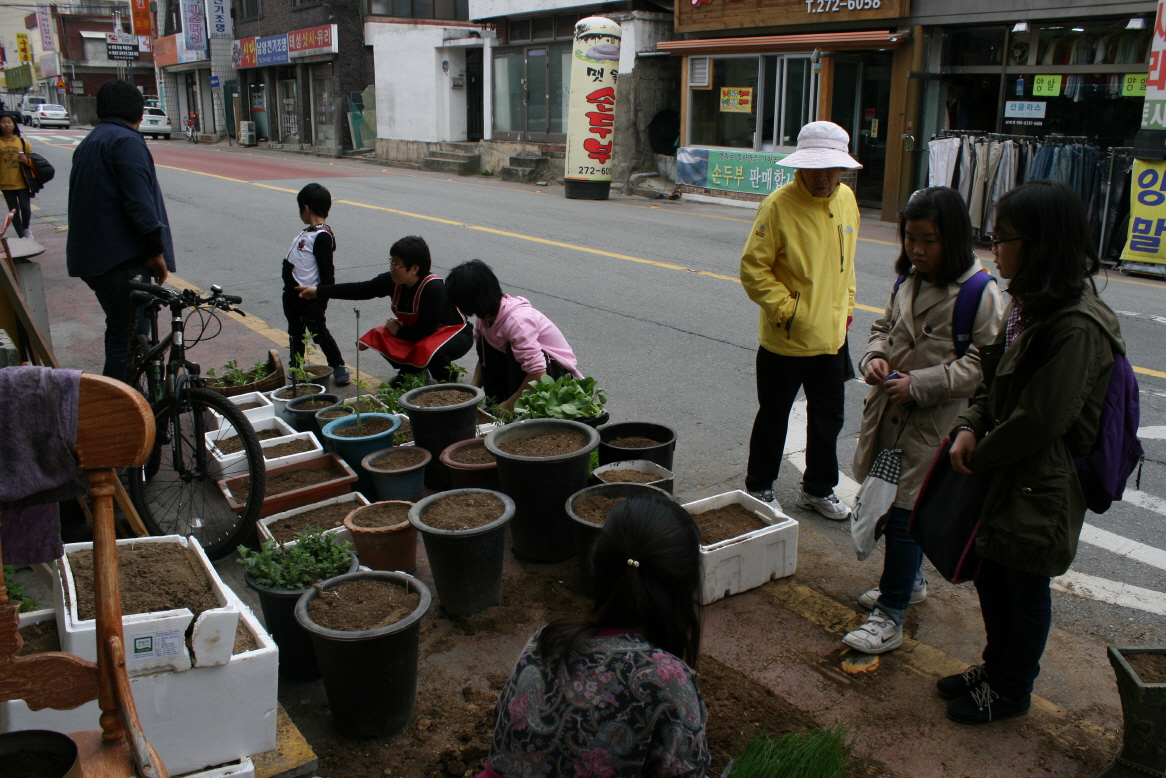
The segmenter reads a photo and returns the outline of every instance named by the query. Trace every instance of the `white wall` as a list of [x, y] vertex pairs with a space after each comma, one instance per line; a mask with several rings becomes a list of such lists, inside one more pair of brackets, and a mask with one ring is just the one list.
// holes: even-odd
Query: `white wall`
[[557, 10], [575, 8], [585, 4], [579, 0], [469, 0], [469, 18], [473, 20], [490, 18], [502, 16], [541, 13]]

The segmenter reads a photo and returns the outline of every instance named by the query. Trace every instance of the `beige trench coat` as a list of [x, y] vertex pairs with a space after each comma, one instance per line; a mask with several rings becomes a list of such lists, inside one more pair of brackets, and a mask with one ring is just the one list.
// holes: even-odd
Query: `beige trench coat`
[[953, 343], [952, 320], [959, 287], [981, 268], [978, 260], [964, 275], [942, 289], [920, 281], [916, 273], [911, 274], [892, 297], [884, 314], [875, 323], [860, 366], [864, 368], [869, 360], [878, 356], [888, 362], [892, 371], [912, 376], [911, 391], [917, 405], [912, 409], [890, 402], [881, 386], [871, 386], [864, 401], [863, 416], [853, 466], [854, 477], [860, 482], [866, 477], [875, 458], [883, 449], [898, 448], [902, 450], [902, 472], [894, 506], [911, 510], [939, 445], [958, 415], [966, 410], [982, 379], [979, 348], [994, 343], [1003, 326], [1003, 304], [997, 283], [988, 283], [983, 293], [972, 333], [972, 344], [958, 360]]

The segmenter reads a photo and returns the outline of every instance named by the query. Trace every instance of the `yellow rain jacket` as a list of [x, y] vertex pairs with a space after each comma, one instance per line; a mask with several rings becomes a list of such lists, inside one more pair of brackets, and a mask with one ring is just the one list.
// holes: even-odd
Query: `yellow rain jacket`
[[786, 356], [809, 356], [837, 353], [845, 342], [847, 317], [853, 314], [855, 291], [854, 258], [861, 215], [851, 188], [841, 183], [829, 198], [814, 198], [797, 175], [792, 180], [768, 196], [759, 206], [753, 229], [745, 245], [740, 265], [740, 278], [749, 297], [760, 306], [759, 343], [769, 351]]

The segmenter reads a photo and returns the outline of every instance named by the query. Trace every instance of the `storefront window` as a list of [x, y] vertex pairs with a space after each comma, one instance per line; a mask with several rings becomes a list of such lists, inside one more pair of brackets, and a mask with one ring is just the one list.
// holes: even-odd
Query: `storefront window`
[[711, 88], [692, 89], [690, 93], [690, 127], [688, 141], [689, 145], [702, 145], [753, 148], [756, 131], [756, 111], [740, 112], [722, 110], [721, 94], [722, 88], [746, 88], [757, 90], [760, 57], [752, 56], [744, 58], [710, 58], [709, 65], [712, 71]]
[[1058, 26], [1042, 27], [1038, 34], [1038, 47], [1034, 64], [1047, 65], [1108, 64], [1144, 64], [1152, 30], [1127, 30], [1124, 18], [1120, 23], [1102, 24], [1083, 24], [1079, 26]]
[[495, 133], [521, 133], [524, 129], [523, 83], [524, 57], [524, 50], [511, 50], [495, 54], [493, 62], [493, 120]]
[[279, 91], [281, 118], [281, 138], [283, 142], [294, 143], [300, 142], [299, 113], [297, 82], [293, 79], [279, 81]]
[[944, 37], [945, 60], [950, 66], [981, 66], [1002, 64], [1005, 41], [1007, 30], [1003, 27], [986, 28], [954, 29], [945, 32]]
[[569, 78], [571, 63], [571, 44], [552, 44], [497, 51], [494, 58], [494, 136], [501, 140], [562, 140], [565, 136]]
[[468, 0], [370, 0], [369, 5], [370, 14], [412, 18], [429, 18], [457, 20], [468, 20]]
[[317, 146], [338, 146], [336, 131], [336, 110], [334, 86], [331, 63], [316, 64], [311, 67], [313, 129], [314, 133], [313, 144]]

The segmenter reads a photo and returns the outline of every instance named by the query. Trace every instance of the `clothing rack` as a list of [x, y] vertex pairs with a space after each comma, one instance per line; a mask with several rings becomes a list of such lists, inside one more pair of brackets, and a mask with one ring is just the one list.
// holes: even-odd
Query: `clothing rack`
[[1031, 142], [1048, 144], [1071, 143], [1087, 144], [1091, 142], [1090, 136], [1078, 135], [1065, 135], [1054, 133], [1044, 136], [1006, 134], [985, 132], [977, 130], [944, 129], [938, 131], [932, 136], [931, 140], [946, 138], [960, 138], [981, 139], [989, 141], [998, 141], [1011, 140], [1015, 142]]

